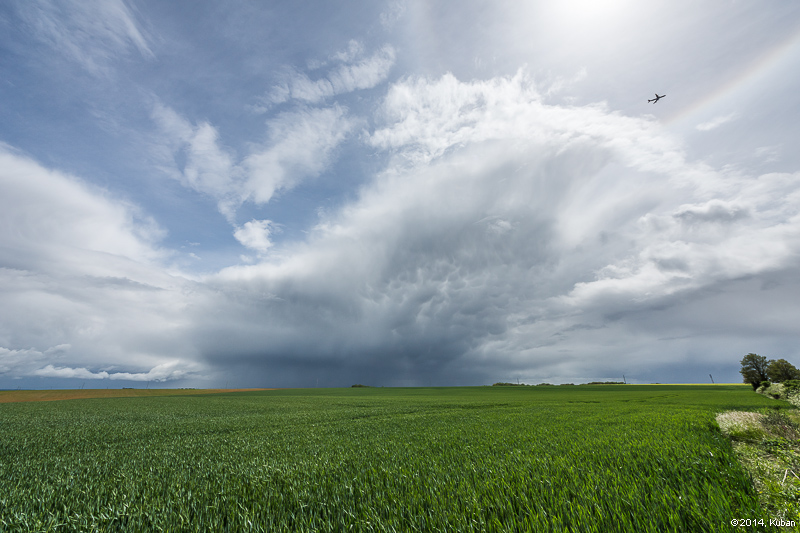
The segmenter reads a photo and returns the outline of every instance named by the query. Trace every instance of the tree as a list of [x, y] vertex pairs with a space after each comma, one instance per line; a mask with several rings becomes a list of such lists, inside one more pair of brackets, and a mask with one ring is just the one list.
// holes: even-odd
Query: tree
[[768, 380], [768, 368], [771, 362], [766, 357], [758, 355], [754, 353], [748, 353], [741, 361], [741, 368], [740, 372], [743, 377], [743, 382], [751, 384], [754, 390], [757, 389], [761, 382]]
[[800, 379], [800, 371], [793, 365], [784, 359], [779, 359], [774, 361], [770, 361], [768, 365], [767, 372], [770, 381], [775, 382], [783, 382], [789, 380], [795, 380]]

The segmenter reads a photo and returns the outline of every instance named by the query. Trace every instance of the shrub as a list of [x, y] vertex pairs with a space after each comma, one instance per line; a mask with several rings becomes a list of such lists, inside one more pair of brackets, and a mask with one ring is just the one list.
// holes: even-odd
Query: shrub
[[794, 395], [800, 392], [800, 380], [788, 380], [783, 382], [784, 390], [787, 397]]
[[762, 384], [758, 391], [763, 394], [776, 399], [785, 398], [784, 387], [781, 383], [772, 383], [765, 387]]
[[783, 412], [776, 410], [770, 410], [761, 419], [762, 425], [767, 429], [770, 434], [777, 437], [789, 439], [796, 439], [798, 435], [798, 424], [793, 421]]
[[790, 403], [796, 407], [800, 407], [800, 392], [795, 392], [788, 396], [787, 399]]

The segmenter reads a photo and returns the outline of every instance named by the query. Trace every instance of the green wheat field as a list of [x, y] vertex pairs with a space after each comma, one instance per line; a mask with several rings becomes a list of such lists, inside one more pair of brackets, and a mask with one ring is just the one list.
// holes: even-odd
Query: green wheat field
[[760, 508], [752, 485], [713, 418], [725, 410], [758, 410], [777, 402], [753, 393], [750, 386], [597, 385], [530, 387], [296, 389], [153, 397], [110, 398], [0, 404], [0, 531], [512, 531], [629, 532], [780, 531], [771, 527], [733, 528], [731, 519], [770, 519]]

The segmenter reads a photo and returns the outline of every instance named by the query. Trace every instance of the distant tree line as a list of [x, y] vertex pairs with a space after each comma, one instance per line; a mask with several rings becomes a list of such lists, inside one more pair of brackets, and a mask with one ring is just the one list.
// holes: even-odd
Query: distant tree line
[[754, 390], [758, 389], [762, 384], [779, 383], [794, 380], [800, 380], [800, 371], [793, 365], [784, 359], [773, 360], [769, 360], [764, 356], [753, 353], [748, 353], [741, 361], [741, 368], [740, 373], [742, 374], [744, 383], [751, 384]]

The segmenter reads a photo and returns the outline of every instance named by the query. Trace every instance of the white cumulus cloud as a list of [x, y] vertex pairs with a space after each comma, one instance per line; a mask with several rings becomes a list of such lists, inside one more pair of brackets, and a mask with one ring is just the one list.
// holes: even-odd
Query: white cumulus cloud
[[138, 365], [158, 366], [179, 357], [187, 365], [185, 358], [193, 353], [193, 348], [177, 334], [185, 325], [183, 313], [189, 298], [191, 282], [167, 272], [171, 254], [157, 245], [165, 233], [134, 205], [88, 185], [77, 177], [45, 168], [7, 146], [0, 145], [0, 284], [4, 302], [0, 309], [0, 374], [16, 376], [34, 375], [36, 368], [87, 368], [114, 365], [126, 366], [134, 358]]
[[103, 371], [93, 372], [85, 368], [55, 367], [51, 364], [39, 369], [34, 370], [31, 375], [39, 377], [87, 379], [94, 380], [122, 380], [143, 382], [148, 381], [162, 382], [180, 379], [189, 376], [192, 372], [184, 368], [176, 360], [158, 365], [147, 372], [132, 373], [128, 372], [113, 372]]
[[270, 235], [273, 230], [272, 222], [268, 220], [256, 220], [254, 219], [244, 224], [234, 232], [234, 237], [244, 246], [260, 253], [265, 253], [273, 244], [270, 240]]

